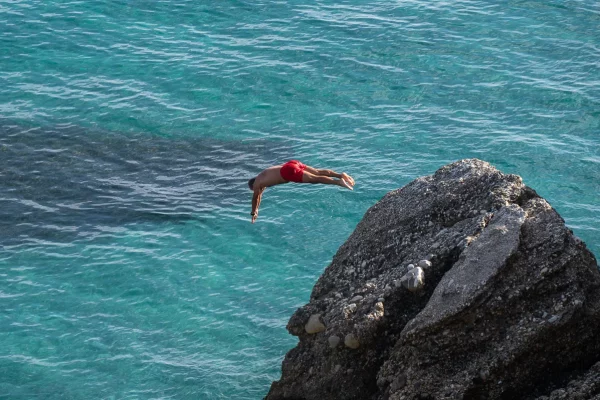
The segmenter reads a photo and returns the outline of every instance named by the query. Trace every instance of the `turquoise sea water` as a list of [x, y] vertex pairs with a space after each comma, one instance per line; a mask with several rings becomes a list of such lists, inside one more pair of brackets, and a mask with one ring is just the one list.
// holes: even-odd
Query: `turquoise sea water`
[[[299, 1], [222, 0], [218, 1], [0, 1], [0, 344], [0, 399], [257, 399], [265, 395], [271, 381], [279, 378], [281, 357], [296, 343], [284, 328], [294, 309], [306, 302], [314, 282], [367, 209], [386, 193], [459, 158], [477, 157], [491, 162], [505, 172], [518, 173], [562, 214], [570, 228], [599, 256], [600, 252], [600, 4], [596, 0], [566, 1]], [[266, 190], [258, 223], [250, 224], [250, 194], [245, 181], [265, 167], [295, 158], [311, 165], [349, 172], [357, 181], [354, 193], [335, 187], [286, 185]]]

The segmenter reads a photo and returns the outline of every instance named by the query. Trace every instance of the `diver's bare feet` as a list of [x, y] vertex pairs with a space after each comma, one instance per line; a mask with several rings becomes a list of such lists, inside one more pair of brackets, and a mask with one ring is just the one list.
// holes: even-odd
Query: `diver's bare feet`
[[347, 182], [352, 186], [356, 185], [355, 184], [355, 182], [353, 178], [349, 175], [345, 173], [342, 173], [341, 175], [341, 179]]
[[347, 181], [343, 179], [339, 179], [337, 182], [339, 186], [345, 187], [346, 188], [350, 190], [353, 190], [353, 188]]

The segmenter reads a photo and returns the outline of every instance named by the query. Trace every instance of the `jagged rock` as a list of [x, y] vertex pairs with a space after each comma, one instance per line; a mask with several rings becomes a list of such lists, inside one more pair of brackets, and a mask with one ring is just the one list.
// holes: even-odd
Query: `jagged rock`
[[594, 399], [594, 400], [598, 399], [600, 391], [600, 362], [594, 365], [586, 372], [569, 381], [565, 387], [553, 389], [549, 395], [538, 397], [537, 400], [555, 400]]
[[320, 318], [321, 314], [315, 314], [311, 315], [308, 321], [305, 326], [305, 329], [306, 333], [311, 334], [315, 334], [324, 331], [326, 328], [324, 324], [320, 321]]
[[[391, 192], [369, 209], [348, 240], [341, 247], [314, 287], [309, 303], [297, 310], [288, 323], [288, 332], [299, 337], [299, 344], [283, 359], [281, 380], [273, 383], [266, 399], [341, 400], [352, 399], [391, 400], [425, 398], [480, 399], [593, 399], [600, 391], [600, 277], [596, 260], [583, 243], [572, 234], [556, 211], [515, 175], [505, 175], [481, 160], [463, 160], [441, 168], [434, 175], [417, 179], [404, 187]], [[327, 322], [327, 332], [349, 332], [360, 345], [357, 349], [331, 350], [327, 335], [308, 335], [303, 327], [313, 314], [321, 314]], [[425, 267], [427, 283], [418, 293], [411, 293], [399, 284], [406, 271], [402, 266], [423, 258], [432, 263]], [[347, 308], [350, 300], [357, 295], [364, 296], [352, 311]], [[325, 366], [322, 373], [308, 374], [314, 365]], [[331, 373], [338, 364], [346, 373]], [[385, 299], [385, 309], [376, 305], [379, 299]]]
[[351, 303], [344, 307], [344, 314], [345, 314], [347, 318], [353, 313], [357, 310], [358, 306], [354, 303]]
[[403, 388], [406, 384], [406, 376], [404, 375], [400, 375], [393, 380], [390, 386], [390, 390], [392, 391], [396, 391]]

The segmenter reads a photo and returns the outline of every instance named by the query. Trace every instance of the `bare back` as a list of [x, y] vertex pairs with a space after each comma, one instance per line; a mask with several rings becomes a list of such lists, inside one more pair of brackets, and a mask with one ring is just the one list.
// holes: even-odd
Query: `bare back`
[[289, 182], [283, 179], [280, 172], [282, 165], [276, 165], [268, 168], [264, 170], [256, 176], [254, 184], [255, 188], [263, 188], [272, 186], [280, 184]]

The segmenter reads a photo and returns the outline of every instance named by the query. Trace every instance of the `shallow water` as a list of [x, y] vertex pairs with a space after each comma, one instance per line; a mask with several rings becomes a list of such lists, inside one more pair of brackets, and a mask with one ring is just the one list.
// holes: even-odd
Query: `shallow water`
[[[0, 2], [0, 273], [0, 398], [127, 398], [254, 399], [264, 397], [272, 380], [279, 378], [281, 358], [296, 342], [284, 329], [291, 312], [307, 301], [314, 282], [367, 209], [387, 192], [459, 158], [477, 157], [491, 162], [503, 171], [518, 174], [552, 204], [594, 253], [600, 255], [600, 5], [595, 1], [428, 2], [424, 1], [242, 1], [196, 2], [174, 1], [16, 1]], [[290, 159], [350, 173], [358, 181], [354, 193], [335, 187], [286, 185], [266, 190], [258, 223], [249, 224], [251, 195], [245, 181], [263, 168]]]

